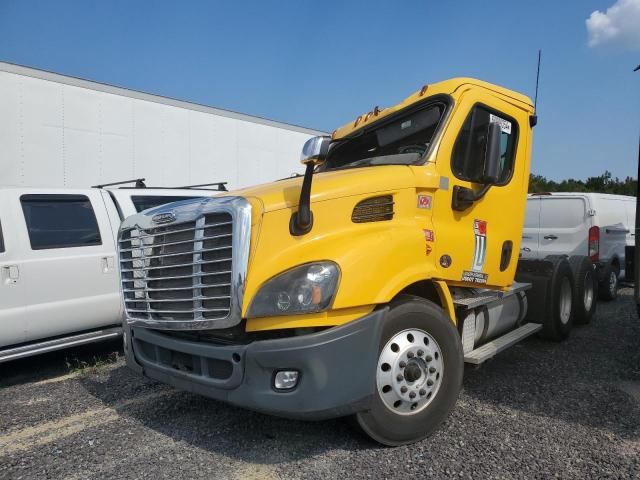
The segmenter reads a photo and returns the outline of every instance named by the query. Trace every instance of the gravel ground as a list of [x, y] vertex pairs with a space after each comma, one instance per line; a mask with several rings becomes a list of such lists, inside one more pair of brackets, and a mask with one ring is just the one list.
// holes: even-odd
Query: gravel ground
[[310, 423], [283, 420], [238, 409], [134, 376], [112, 352], [118, 349], [118, 343], [78, 349], [0, 365], [0, 478], [262, 478], [411, 478], [415, 477], [498, 478], [640, 478], [640, 322], [636, 317], [630, 289], [624, 289], [616, 303], [601, 303], [592, 325], [574, 329], [570, 341], [557, 345], [534, 337], [504, 352], [483, 366], [466, 370], [463, 392], [452, 415], [434, 436], [415, 445], [391, 449], [371, 443], [344, 420]]

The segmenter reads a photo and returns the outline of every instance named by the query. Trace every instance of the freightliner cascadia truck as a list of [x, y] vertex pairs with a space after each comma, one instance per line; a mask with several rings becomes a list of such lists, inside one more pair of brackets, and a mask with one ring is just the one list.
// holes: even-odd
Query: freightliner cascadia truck
[[317, 420], [351, 415], [368, 436], [387, 446], [415, 442], [432, 433], [454, 407], [462, 384], [465, 361], [476, 365], [535, 332], [554, 340], [566, 339], [573, 324], [575, 310], [586, 298], [585, 281], [592, 266], [589, 258], [555, 256], [542, 260], [518, 260], [529, 177], [533, 125], [537, 119], [531, 99], [510, 90], [470, 78], [458, 78], [424, 86], [393, 108], [375, 108], [327, 136], [310, 139], [302, 148], [305, 175], [232, 192], [212, 198], [183, 201], [145, 211], [124, 220], [119, 233], [120, 270], [125, 313], [124, 332], [126, 363], [142, 375], [231, 404], [283, 417]]

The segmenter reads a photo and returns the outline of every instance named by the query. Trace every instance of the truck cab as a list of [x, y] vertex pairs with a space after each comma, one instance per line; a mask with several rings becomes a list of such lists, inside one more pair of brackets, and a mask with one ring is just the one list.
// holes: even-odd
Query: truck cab
[[[385, 445], [411, 443], [431, 433], [453, 407], [462, 383], [463, 361], [480, 362], [516, 341], [542, 329], [557, 339], [565, 338], [570, 326], [574, 282], [565, 259], [531, 264], [522, 278], [554, 277], [530, 283], [515, 282], [529, 176], [532, 128], [537, 120], [531, 100], [521, 94], [475, 79], [457, 78], [421, 87], [395, 107], [375, 108], [334, 131], [331, 137], [311, 139], [302, 150], [305, 176], [230, 192], [220, 197], [159, 207], [125, 219], [119, 233], [121, 279], [125, 308], [125, 352], [129, 366], [142, 375], [247, 408], [292, 418], [321, 419], [354, 414], [364, 432]], [[546, 285], [535, 301], [552, 309], [546, 324], [527, 323], [527, 292], [533, 284]]]

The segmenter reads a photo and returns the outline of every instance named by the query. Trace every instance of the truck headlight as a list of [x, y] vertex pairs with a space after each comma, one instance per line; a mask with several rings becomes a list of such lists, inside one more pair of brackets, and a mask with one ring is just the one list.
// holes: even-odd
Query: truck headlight
[[312, 313], [323, 311], [330, 307], [336, 291], [340, 274], [338, 266], [334, 262], [324, 261], [305, 264], [291, 269], [272, 278], [263, 285], [253, 299], [248, 310], [247, 317], [252, 318], [258, 317]]

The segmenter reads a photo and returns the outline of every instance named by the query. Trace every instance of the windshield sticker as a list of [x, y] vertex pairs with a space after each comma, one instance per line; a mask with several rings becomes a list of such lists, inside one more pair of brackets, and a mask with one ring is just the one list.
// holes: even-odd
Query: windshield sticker
[[401, 130], [403, 130], [407, 128], [411, 127], [412, 123], [412, 120], [409, 120], [402, 122], [400, 126], [401, 126]]
[[480, 272], [470, 271], [463, 271], [462, 278], [461, 276], [461, 281], [466, 282], [477, 284], [486, 284], [488, 279], [488, 274]]
[[430, 195], [418, 195], [418, 203], [417, 207], [421, 209], [431, 209], [432, 207], [432, 196]]
[[511, 134], [511, 122], [508, 121], [492, 114], [490, 114], [490, 122], [493, 123], [497, 123], [500, 125], [502, 133]]
[[472, 271], [477, 272], [482, 272], [484, 265], [486, 256], [487, 226], [487, 222], [475, 219], [473, 223], [473, 227], [475, 238], [475, 245]]

